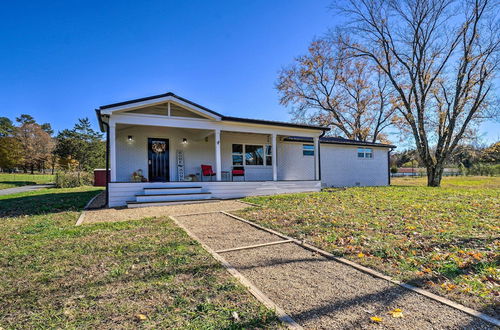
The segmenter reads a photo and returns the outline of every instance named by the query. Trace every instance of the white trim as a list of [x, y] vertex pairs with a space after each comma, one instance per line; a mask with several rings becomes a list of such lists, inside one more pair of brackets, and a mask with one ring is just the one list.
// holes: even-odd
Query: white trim
[[[276, 159], [277, 151], [277, 136], [274, 132], [271, 136], [272, 150], [272, 156], [271, 154], [272, 159], [273, 179], [273, 181], [277, 181], [278, 176], [277, 169], [277, 163]], [[267, 158], [267, 154], [263, 157]], [[267, 159], [266, 160], [265, 158], [264, 163], [266, 163]]]
[[215, 163], [216, 181], [221, 181], [222, 177], [221, 176], [221, 168], [222, 164], [221, 157], [221, 144], [220, 133], [220, 129], [216, 129], [215, 132]]
[[313, 138], [314, 146], [314, 156], [315, 174], [315, 180], [319, 180], [319, 165], [320, 167], [319, 160], [319, 137], [315, 137]]
[[112, 181], [116, 181], [117, 172], [116, 161], [116, 127], [114, 123], [110, 123], [109, 126], [110, 151], [110, 170], [111, 174], [110, 179]]

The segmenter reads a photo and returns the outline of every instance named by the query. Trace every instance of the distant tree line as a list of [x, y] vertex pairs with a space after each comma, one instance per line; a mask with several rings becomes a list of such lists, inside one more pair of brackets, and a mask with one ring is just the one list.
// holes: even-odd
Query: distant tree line
[[[459, 169], [462, 174], [487, 175], [496, 175], [500, 174], [500, 141], [487, 146], [467, 145], [459, 145], [454, 151], [445, 165], [447, 167], [454, 167]], [[391, 168], [393, 173], [397, 172], [394, 168], [407, 167], [415, 167], [413, 168], [425, 167], [425, 163], [420, 159], [419, 154], [416, 149], [409, 149], [400, 152], [396, 152], [391, 155]]]
[[42, 172], [53, 172], [57, 169], [68, 170], [89, 171], [95, 168], [104, 166], [105, 160], [105, 143], [101, 133], [92, 129], [89, 119], [85, 118], [79, 119], [72, 129], [64, 129], [55, 135], [50, 123], [38, 123], [30, 114], [22, 114], [13, 121], [6, 117], [0, 117], [0, 170], [9, 172], [20, 171], [34, 173], [35, 171]]

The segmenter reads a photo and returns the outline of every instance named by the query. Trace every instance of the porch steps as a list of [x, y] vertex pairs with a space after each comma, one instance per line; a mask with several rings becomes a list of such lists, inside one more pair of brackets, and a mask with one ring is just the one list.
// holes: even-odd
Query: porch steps
[[127, 208], [135, 208], [153, 206], [159, 206], [191, 203], [200, 202], [205, 202], [211, 200], [211, 193], [203, 191], [201, 186], [164, 186], [144, 188], [142, 194], [135, 194], [135, 201], [127, 201]]

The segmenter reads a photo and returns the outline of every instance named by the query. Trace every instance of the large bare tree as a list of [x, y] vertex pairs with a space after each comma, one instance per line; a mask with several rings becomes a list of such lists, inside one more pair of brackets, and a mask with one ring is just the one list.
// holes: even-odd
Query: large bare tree
[[394, 105], [397, 109], [400, 118], [399, 123], [413, 136], [420, 158], [427, 168], [428, 186], [440, 186], [444, 165], [461, 140], [482, 120], [498, 116], [493, 82], [498, 69], [500, 44], [498, 20], [498, 2], [486, 0], [348, 0], [341, 9], [351, 20], [343, 31], [350, 36], [344, 38], [343, 44], [359, 56], [370, 59], [388, 78], [395, 93]]
[[313, 41], [310, 46], [308, 54], [296, 58], [293, 64], [281, 70], [276, 86], [280, 95], [280, 103], [287, 106], [293, 105], [292, 113], [294, 120], [311, 122], [332, 127], [333, 131], [348, 138], [366, 141], [386, 141], [386, 137], [383, 131], [391, 122], [391, 118], [394, 110], [389, 101], [389, 86], [384, 74], [366, 59], [352, 56], [352, 52], [343, 47], [336, 38], [324, 38]]

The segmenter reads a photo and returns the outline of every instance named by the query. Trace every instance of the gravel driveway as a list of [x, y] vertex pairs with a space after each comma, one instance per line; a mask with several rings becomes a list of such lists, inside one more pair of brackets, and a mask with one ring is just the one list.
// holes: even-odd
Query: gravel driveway
[[38, 190], [40, 189], [56, 187], [55, 186], [54, 184], [39, 184], [37, 185], [29, 185], [17, 187], [2, 189], [0, 191], [0, 196], [12, 194], [25, 192]]
[[[225, 259], [304, 328], [317, 329], [376, 328], [399, 329], [494, 329], [492, 325], [458, 310], [386, 281], [361, 272], [353, 268], [329, 259], [305, 249], [294, 243], [283, 244], [219, 253]], [[259, 244], [283, 240], [282, 238], [261, 230], [221, 213], [175, 216], [178, 221], [212, 249], [218, 250]], [[403, 318], [396, 318], [387, 313], [397, 308], [402, 310]], [[380, 323], [370, 319], [375, 316], [382, 318]]]

